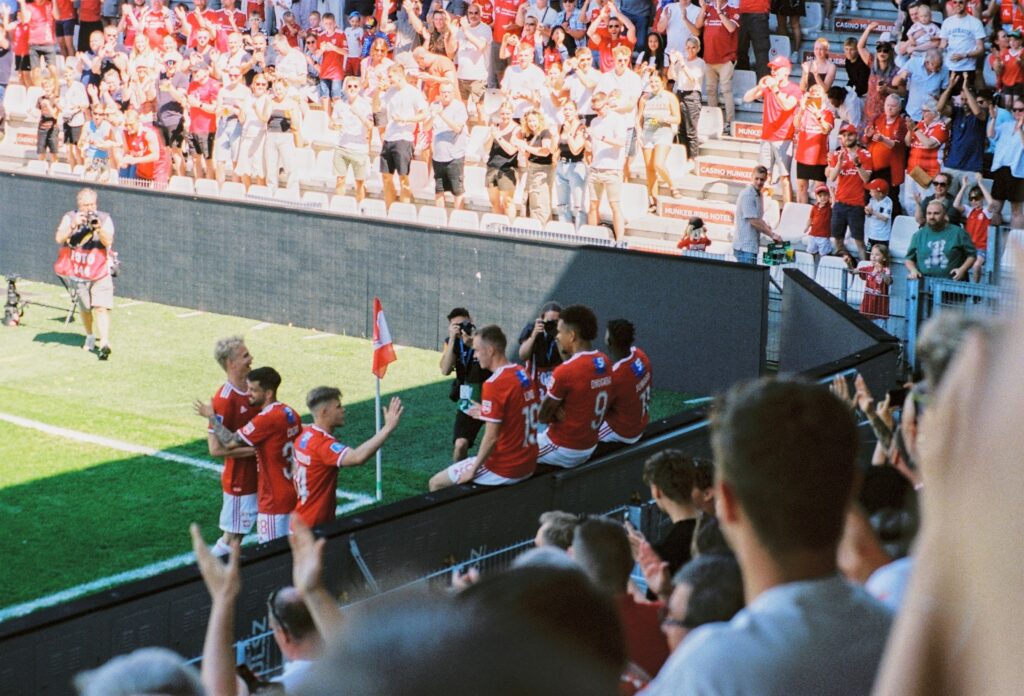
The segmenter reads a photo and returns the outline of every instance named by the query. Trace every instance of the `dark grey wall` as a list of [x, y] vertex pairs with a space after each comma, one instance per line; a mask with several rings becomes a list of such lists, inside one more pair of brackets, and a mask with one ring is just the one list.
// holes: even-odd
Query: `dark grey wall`
[[[638, 325], [638, 344], [651, 355], [658, 387], [708, 394], [763, 371], [766, 330], [766, 269], [702, 260], [597, 248], [575, 248], [541, 242], [455, 232], [246, 203], [234, 203], [115, 187], [100, 187], [100, 207], [113, 215], [118, 231], [116, 245], [125, 265], [117, 290], [122, 296], [359, 336], [369, 334], [372, 296], [381, 296], [396, 343], [435, 350], [444, 336], [445, 316], [452, 306], [467, 305], [477, 323], [499, 323], [513, 338], [547, 300], [593, 306], [601, 321], [624, 316]], [[73, 207], [78, 182], [4, 174], [0, 176], [0, 273], [16, 272], [29, 279], [53, 281], [53, 232], [63, 213]]]
[[800, 271], [793, 269], [785, 269], [785, 290], [783, 294], [779, 368], [780, 373], [803, 372], [833, 361], [837, 361], [881, 343], [896, 345], [897, 340], [845, 303], [839, 300]]

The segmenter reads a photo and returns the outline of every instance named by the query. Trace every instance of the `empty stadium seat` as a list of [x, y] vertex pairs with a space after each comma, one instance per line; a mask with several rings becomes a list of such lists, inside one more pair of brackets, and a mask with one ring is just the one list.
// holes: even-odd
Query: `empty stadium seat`
[[359, 207], [361, 214], [368, 217], [383, 218], [387, 218], [387, 210], [384, 201], [380, 199], [365, 198], [361, 203]]
[[[293, 187], [279, 188], [273, 193], [274, 200], [282, 203], [291, 204], [296, 204], [301, 202], [301, 193], [297, 186]], [[251, 187], [250, 192], [251, 194], [251, 189], [256, 187]]]
[[781, 56], [789, 59], [791, 51], [791, 43], [788, 36], [771, 34], [770, 37], [769, 60], [773, 59], [777, 56]]
[[512, 221], [512, 227], [522, 229], [537, 230], [539, 231], [543, 229], [540, 221], [530, 217], [518, 217]]
[[889, 247], [892, 258], [902, 260], [906, 255], [912, 235], [920, 228], [913, 216], [902, 215], [896, 217], [893, 223]]
[[334, 189], [336, 179], [333, 169], [333, 149], [318, 151], [307, 167], [296, 167], [300, 182], [303, 186]]
[[708, 246], [707, 251], [710, 253], [718, 255], [732, 255], [732, 243], [724, 241], [714, 241]]
[[451, 228], [474, 230], [479, 229], [479, 217], [476, 212], [468, 210], [455, 210], [450, 213], [447, 225]]
[[[627, 183], [622, 186], [620, 205], [620, 209], [626, 224], [648, 214], [648, 198], [646, 185], [641, 184]], [[612, 218], [611, 208], [603, 197], [599, 207], [599, 216], [601, 220], [611, 222]]]
[[504, 226], [508, 226], [510, 223], [508, 217], [502, 214], [490, 213], [486, 213], [481, 216], [479, 227], [481, 230], [488, 231], [493, 225]]
[[195, 186], [193, 180], [189, 177], [175, 175], [170, 177], [166, 191], [188, 194], [190, 195], [195, 193]]
[[800, 26], [804, 29], [816, 34], [822, 27], [823, 21], [823, 9], [820, 3], [809, 2], [805, 4], [805, 16], [800, 18]]
[[724, 118], [720, 107], [702, 106], [698, 124], [698, 136], [701, 141], [709, 139], [717, 139], [721, 138], [724, 125]]
[[413, 222], [417, 222], [417, 210], [414, 203], [393, 202], [387, 212], [387, 218], [394, 221]]
[[[244, 200], [246, 196], [246, 191], [244, 185], [240, 182], [225, 182], [220, 189], [220, 197], [235, 200]], [[196, 192], [199, 193], [199, 181], [205, 181], [199, 179], [196, 183]], [[217, 195], [216, 193], [211, 195]]]
[[[194, 189], [196, 194], [207, 196], [218, 196], [220, 193], [220, 188], [216, 180], [203, 178], [195, 180]], [[238, 186], [242, 191], [244, 196], [244, 189], [240, 183]], [[238, 183], [236, 182], [228, 182], [231, 183]]]
[[672, 182], [673, 186], [678, 186], [681, 181], [692, 169], [692, 164], [688, 160], [685, 146], [673, 143], [670, 147], [668, 155], [666, 159], [666, 166], [672, 178]]
[[332, 212], [353, 215], [357, 215], [359, 211], [356, 199], [350, 196], [336, 195], [330, 199], [329, 210]]
[[489, 135], [489, 127], [485, 125], [477, 125], [471, 129], [468, 143], [466, 149], [466, 163], [480, 163], [486, 161], [488, 154], [484, 149], [484, 145]]
[[301, 131], [302, 136], [308, 143], [325, 147], [333, 147], [336, 137], [333, 132], [329, 130], [327, 115], [324, 111], [311, 109], [305, 115], [302, 122]]
[[308, 191], [302, 194], [302, 203], [307, 206], [314, 207], [318, 209], [325, 210], [328, 208], [328, 197], [325, 193], [317, 191]]
[[443, 208], [427, 205], [420, 208], [417, 215], [417, 220], [420, 224], [433, 227], [446, 227], [448, 224], [448, 218], [447, 211]]
[[802, 203], [791, 202], [783, 206], [779, 222], [775, 229], [784, 241], [793, 242], [799, 241], [804, 235], [810, 217], [811, 205]]
[[577, 234], [584, 239], [588, 238], [598, 240], [611, 240], [613, 237], [612, 230], [604, 226], [584, 224], [580, 226]]
[[49, 174], [49, 163], [43, 160], [29, 160], [25, 167], [26, 171], [33, 174], [44, 175]]
[[51, 175], [63, 177], [67, 178], [73, 176], [73, 173], [70, 164], [63, 162], [55, 162], [51, 168]]
[[486, 168], [482, 166], [465, 165], [464, 170], [464, 186], [465, 190], [464, 199], [467, 205], [483, 208], [490, 208], [490, 200], [487, 191], [485, 181]]
[[571, 223], [553, 219], [548, 221], [544, 228], [545, 232], [557, 233], [561, 234], [572, 235], [576, 233], [575, 225]]
[[737, 105], [744, 104], [743, 99], [744, 94], [757, 84], [756, 72], [749, 70], [736, 70], [733, 77], [732, 86], [733, 96], [734, 100]]
[[427, 164], [421, 160], [413, 160], [410, 165], [409, 182], [413, 197], [419, 200], [434, 200], [435, 190], [433, 177], [428, 173]]

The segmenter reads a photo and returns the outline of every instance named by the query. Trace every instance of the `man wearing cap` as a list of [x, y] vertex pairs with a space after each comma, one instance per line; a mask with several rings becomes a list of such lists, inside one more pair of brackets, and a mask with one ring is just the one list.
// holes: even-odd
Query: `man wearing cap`
[[777, 179], [781, 185], [784, 202], [791, 202], [792, 196], [789, 179], [793, 150], [794, 118], [801, 96], [799, 86], [789, 80], [791, 62], [786, 56], [778, 55], [767, 63], [772, 70], [771, 75], [762, 77], [754, 87], [747, 91], [743, 98], [746, 103], [763, 98], [762, 127], [762, 138], [759, 161], [767, 170], [773, 183]]
[[871, 153], [860, 144], [856, 127], [851, 124], [844, 124], [840, 130], [841, 146], [829, 155], [826, 173], [829, 182], [837, 182], [831, 222], [831, 235], [836, 244], [837, 251], [844, 256], [846, 232], [848, 228], [861, 258], [866, 256], [864, 240], [865, 202], [866, 185], [871, 179], [873, 164]]
[[761, 235], [767, 236], [777, 243], [782, 239], [763, 219], [763, 190], [768, 174], [767, 168], [759, 164], [754, 169], [750, 186], [744, 188], [737, 197], [734, 217], [735, 221], [733, 240], [733, 252], [738, 262], [752, 265], [756, 264]]

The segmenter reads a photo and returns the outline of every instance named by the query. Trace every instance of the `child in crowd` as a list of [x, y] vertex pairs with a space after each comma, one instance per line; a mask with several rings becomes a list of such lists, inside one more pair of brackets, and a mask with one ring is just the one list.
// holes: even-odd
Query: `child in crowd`
[[[14, 22], [5, 19], [5, 31], [12, 31], [12, 37], [14, 60], [14, 68], [17, 72], [21, 84], [27, 88], [32, 85], [31, 72], [31, 64], [29, 42], [30, 25], [28, 11], [17, 14]], [[4, 9], [8, 9], [5, 4]]]
[[893, 203], [888, 196], [889, 186], [885, 180], [877, 178], [868, 183], [867, 188], [871, 194], [865, 209], [865, 230], [866, 244], [869, 249], [876, 244], [888, 244], [890, 239]]
[[861, 314], [870, 319], [881, 328], [885, 328], [889, 314], [889, 288], [893, 281], [890, 266], [890, 256], [887, 244], [878, 243], [872, 246], [869, 256], [869, 260], [861, 262], [856, 269], [849, 271], [860, 276], [865, 282], [865, 288], [860, 309]]
[[[975, 185], [971, 188], [968, 175], [963, 177], [962, 185], [954, 201], [954, 206], [963, 216], [966, 221], [964, 226], [977, 250], [976, 259], [972, 269], [972, 278], [975, 283], [980, 282], [986, 259], [988, 242], [988, 232], [992, 217], [992, 197], [983, 182], [980, 174], [975, 174]], [[969, 208], [965, 208], [962, 201], [964, 194], [968, 192]]]
[[283, 23], [278, 31], [284, 35], [287, 40], [289, 45], [293, 48], [300, 48], [299, 39], [302, 28], [298, 23], [295, 16], [290, 10], [283, 14]]
[[349, 13], [347, 21], [348, 25], [344, 30], [347, 48], [344, 71], [346, 76], [359, 76], [359, 71], [364, 39], [363, 17], [360, 13], [354, 11]]
[[804, 233], [810, 237], [807, 244], [807, 252], [813, 256], [814, 270], [816, 275], [821, 255], [833, 254], [833, 249], [830, 235], [831, 227], [832, 208], [830, 192], [827, 186], [820, 183], [815, 189], [815, 202], [812, 206], [807, 227]]
[[703, 220], [699, 217], [693, 217], [689, 221], [684, 235], [677, 245], [677, 248], [687, 251], [694, 251], [705, 252], [712, 242], [707, 235]]
[[58, 155], [58, 129], [59, 111], [55, 99], [45, 94], [38, 98], [34, 109], [38, 114], [37, 138], [36, 147], [37, 156], [40, 160], [49, 161], [51, 165], [57, 161]]

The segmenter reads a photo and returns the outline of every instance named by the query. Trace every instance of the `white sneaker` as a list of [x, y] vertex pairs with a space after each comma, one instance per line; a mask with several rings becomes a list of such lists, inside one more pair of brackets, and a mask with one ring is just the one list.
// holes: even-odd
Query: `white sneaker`
[[92, 335], [88, 335], [83, 346], [83, 350], [91, 352], [95, 349], [95, 337]]

